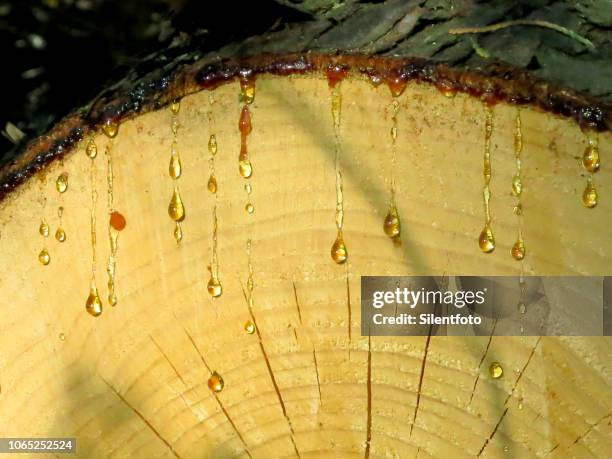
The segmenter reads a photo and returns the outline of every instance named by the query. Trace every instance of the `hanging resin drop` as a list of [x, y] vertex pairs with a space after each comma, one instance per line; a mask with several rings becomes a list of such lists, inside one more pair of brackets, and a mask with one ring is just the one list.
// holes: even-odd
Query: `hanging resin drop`
[[220, 374], [215, 371], [214, 371], [208, 380], [208, 386], [211, 391], [215, 392], [219, 392], [223, 390], [224, 386], [224, 381]]
[[512, 186], [512, 192], [513, 196], [517, 197], [521, 195], [523, 190], [522, 185], [522, 181], [520, 176], [518, 173], [513, 177]]
[[483, 191], [483, 201], [484, 207], [485, 225], [478, 238], [479, 247], [483, 253], [489, 253], [493, 251], [495, 247], [495, 242], [493, 232], [491, 228], [491, 219], [490, 206], [491, 192], [490, 185], [492, 173], [491, 162], [491, 137], [493, 129], [493, 111], [490, 106], [486, 106], [485, 117], [485, 139], [484, 146], [483, 169], [484, 186]]
[[173, 230], [173, 234], [174, 238], [177, 243], [180, 243], [183, 237], [182, 229], [180, 223], [178, 222], [176, 222], [174, 232]]
[[59, 193], [63, 193], [67, 191], [68, 187], [68, 175], [67, 173], [63, 173], [58, 176], [58, 177], [56, 181], [56, 188]]
[[217, 181], [214, 175], [211, 175], [208, 181], [207, 186], [208, 191], [214, 194], [215, 193], [217, 192]]
[[335, 65], [330, 65], [325, 71], [329, 88], [332, 89], [336, 88], [338, 84], [342, 82], [349, 74], [349, 70], [347, 67], [337, 64]]
[[93, 138], [92, 138], [87, 142], [86, 149], [86, 154], [89, 158], [94, 159], [97, 155], [97, 147], [95, 142]]
[[50, 256], [46, 248], [44, 249], [42, 249], [38, 257], [39, 261], [41, 264], [46, 266], [47, 265], [50, 263]]
[[255, 84], [254, 79], [250, 78], [241, 78], [240, 83], [241, 88], [240, 97], [241, 102], [249, 105], [253, 103], [255, 95]]
[[117, 231], [122, 231], [126, 226], [126, 220], [124, 216], [119, 212], [117, 211], [113, 211], [110, 215], [110, 219], [109, 223], [111, 227]]
[[391, 238], [397, 238], [400, 234], [401, 228], [399, 216], [396, 209], [390, 209], [384, 221], [383, 228], [386, 235]]
[[511, 254], [514, 259], [518, 261], [524, 259], [526, 252], [524, 242], [520, 237], [513, 245], [511, 250]]
[[251, 164], [250, 160], [246, 159], [239, 161], [239, 171], [241, 176], [246, 179], [251, 177], [253, 172], [252, 164]]
[[181, 175], [182, 171], [182, 167], [180, 158], [176, 150], [173, 148], [171, 154], [169, 166], [169, 176], [174, 180], [178, 179]]
[[242, 135], [247, 136], [252, 130], [252, 125], [250, 113], [248, 106], [245, 105], [242, 109], [239, 121], [239, 129]]
[[114, 138], [118, 134], [118, 130], [119, 128], [118, 124], [113, 122], [109, 120], [103, 125], [102, 129], [105, 135], [109, 138]]
[[177, 114], [179, 113], [180, 109], [180, 101], [178, 100], [174, 100], [171, 105], [171, 112], [176, 115]]
[[598, 171], [600, 166], [600, 162], [599, 149], [597, 142], [593, 140], [590, 140], [588, 145], [585, 150], [582, 159], [582, 163], [584, 168], [588, 171], [593, 173]]
[[252, 320], [247, 320], [244, 325], [244, 329], [246, 333], [250, 334], [254, 334], [256, 330], [256, 327]]
[[254, 212], [254, 208], [253, 204], [249, 203], [248, 202], [245, 206], [245, 211], [246, 209], [247, 213], [252, 214]]
[[493, 233], [490, 226], [486, 225], [482, 231], [479, 236], [479, 246], [483, 253], [489, 253], [493, 251], [495, 247], [495, 241]]
[[347, 248], [344, 242], [342, 233], [338, 232], [337, 238], [333, 244], [331, 250], [331, 256], [334, 262], [339, 263], [337, 264], [342, 264], [346, 262], [348, 257], [348, 253]]
[[86, 301], [86, 309], [88, 313], [95, 317], [99, 316], [102, 312], [102, 304], [98, 294], [97, 288], [94, 286], [92, 286], [88, 297]]
[[65, 242], [66, 238], [66, 234], [64, 229], [60, 227], [56, 230], [55, 235], [55, 237], [57, 241], [61, 243]]
[[49, 235], [49, 225], [43, 220], [40, 225], [39, 227], [39, 231], [40, 235], [44, 237], [48, 237]]
[[207, 286], [208, 293], [214, 298], [219, 297], [222, 293], [222, 285], [220, 281], [217, 277], [213, 275], [209, 280]]
[[503, 373], [503, 368], [499, 362], [492, 362], [489, 367], [489, 375], [494, 379], [498, 379], [502, 377]]
[[447, 98], [453, 98], [457, 95], [457, 90], [453, 88], [447, 86], [439, 85], [438, 90]]
[[387, 84], [390, 90], [393, 97], [399, 97], [405, 90], [407, 85], [407, 81], [403, 75], [392, 75], [387, 80]]
[[519, 201], [513, 208], [513, 213], [518, 216], [522, 215], [522, 205]]
[[583, 193], [582, 198], [583, 205], [588, 208], [592, 208], [596, 206], [598, 202], [598, 193], [590, 178]]
[[217, 147], [217, 142], [215, 134], [211, 134], [208, 143], [208, 149], [210, 154], [214, 156], [217, 152], [218, 146]]
[[168, 213], [170, 217], [176, 222], [182, 222], [185, 218], [185, 211], [183, 203], [179, 193], [177, 189], [175, 189], [168, 207]]

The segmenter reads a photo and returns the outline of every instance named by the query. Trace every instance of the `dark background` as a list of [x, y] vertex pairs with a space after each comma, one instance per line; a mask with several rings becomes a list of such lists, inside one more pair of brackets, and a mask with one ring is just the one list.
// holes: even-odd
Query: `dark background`
[[[0, 116], [0, 130], [4, 131], [7, 122], [12, 123], [29, 138], [42, 133], [51, 124], [74, 108], [83, 105], [97, 95], [107, 82], [118, 79], [145, 56], [165, 47], [183, 33], [198, 37], [204, 50], [213, 50], [229, 42], [267, 31], [289, 21], [301, 20], [305, 15], [295, 10], [284, 7], [271, 0], [241, 1], [165, 0], [16, 0], [0, 2], [0, 54], [2, 58], [3, 106]], [[14, 146], [5, 133], [0, 139], [0, 158]]]
[[[315, 51], [328, 53], [340, 50], [406, 56], [418, 56], [460, 67], [477, 67], [496, 61], [527, 69], [540, 78], [589, 94], [612, 105], [612, 0], [194, 0], [0, 0], [0, 41], [2, 60], [3, 104], [0, 116], [0, 166], [14, 158], [28, 140], [42, 134], [57, 120], [76, 108], [85, 106], [105, 89], [117, 89], [110, 82], [126, 83], [119, 90], [129, 90], [141, 76], [171, 67], [209, 52], [225, 47], [225, 55], [234, 57], [242, 53]], [[590, 49], [566, 34], [539, 26], [514, 26], [491, 33], [452, 35], [447, 32], [452, 28], [483, 26], [517, 19], [550, 22], [589, 39], [593, 45]], [[411, 18], [410, 24], [390, 42], [385, 41], [386, 34], [397, 32], [396, 26]], [[258, 40], [244, 40], [257, 34]]]

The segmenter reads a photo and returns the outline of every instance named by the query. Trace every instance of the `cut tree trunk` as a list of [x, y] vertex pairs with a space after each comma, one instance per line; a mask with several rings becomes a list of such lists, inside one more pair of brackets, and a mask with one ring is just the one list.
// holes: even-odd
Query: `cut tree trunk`
[[[607, 457], [612, 447], [610, 337], [370, 337], [360, 334], [360, 275], [484, 276], [518, 275], [521, 264], [510, 255], [519, 228], [511, 186], [516, 167], [514, 140], [517, 112], [522, 120], [522, 230], [527, 253], [523, 266], [527, 275], [605, 275], [609, 273], [612, 175], [606, 161], [612, 144], [607, 104], [587, 96], [528, 79], [523, 73], [470, 72], [418, 61], [304, 55], [300, 59], [257, 57], [236, 63], [201, 61], [184, 68], [133, 106], [134, 98], [100, 98], [86, 113], [74, 114], [29, 148], [5, 171], [0, 206], [0, 312], [0, 431], [3, 437], [77, 437], [78, 457], [335, 457]], [[493, 113], [491, 210], [496, 249], [482, 254], [477, 240], [484, 223], [482, 194], [486, 111]], [[249, 107], [253, 129], [246, 140], [254, 175], [247, 181], [238, 172], [241, 76], [255, 82], [255, 100]], [[347, 263], [336, 264], [329, 253], [336, 235], [337, 172], [341, 172]], [[93, 274], [104, 309], [97, 318], [85, 311], [92, 280], [92, 212], [95, 217], [96, 257]], [[382, 231], [393, 187], [402, 225], [400, 245]], [[185, 208], [181, 242], [177, 244], [167, 206], [177, 185]], [[603, 162], [598, 173], [588, 174], [580, 162], [589, 137], [598, 139]], [[109, 306], [106, 267], [111, 251], [109, 235], [118, 235], [115, 284], [117, 305]], [[393, 98], [388, 86], [406, 81], [406, 89], [398, 96], [397, 155], [392, 154]], [[179, 123], [175, 140], [183, 171], [176, 181], [168, 176], [174, 116]], [[342, 96], [337, 165], [331, 103], [334, 91]], [[581, 200], [589, 175], [599, 194], [599, 204], [588, 210]], [[224, 291], [215, 299], [208, 293], [209, 269], [218, 274]], [[126, 226], [120, 232], [108, 227], [112, 209], [125, 216]], [[112, 144], [101, 129], [107, 119], [121, 123]], [[332, 91], [326, 74], [349, 73]], [[54, 240], [61, 206], [65, 243]], [[505, 371], [500, 379], [490, 377], [489, 365], [498, 361]], [[108, 157], [112, 158], [112, 208], [108, 204]], [[68, 190], [58, 194], [55, 179], [66, 173]], [[219, 148], [212, 164], [208, 144], [214, 133]], [[92, 161], [85, 152], [91, 138], [99, 153]], [[207, 189], [213, 163], [218, 192]], [[42, 219], [50, 225], [50, 237], [38, 233]], [[47, 266], [38, 261], [43, 247], [51, 257]], [[215, 390], [214, 371], [223, 378], [223, 390]], [[181, 99], [176, 116], [168, 103]]]

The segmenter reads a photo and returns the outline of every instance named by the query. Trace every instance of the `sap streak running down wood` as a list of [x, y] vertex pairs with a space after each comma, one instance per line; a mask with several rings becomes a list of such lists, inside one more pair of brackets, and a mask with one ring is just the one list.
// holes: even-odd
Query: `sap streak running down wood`
[[336, 203], [335, 218], [337, 233], [336, 238], [331, 248], [331, 257], [333, 261], [339, 264], [345, 263], [348, 258], [348, 250], [344, 241], [343, 227], [344, 221], [344, 207], [343, 184], [342, 174], [340, 164], [341, 147], [340, 134], [342, 102], [341, 83], [348, 73], [344, 67], [338, 66], [330, 66], [326, 72], [331, 94], [331, 111], [333, 124], [334, 138], [334, 161], [336, 196]]
[[85, 303], [86, 311], [90, 314], [95, 317], [99, 316], [102, 312], [103, 308], [98, 292], [96, 280], [97, 246], [96, 223], [97, 192], [96, 185], [96, 172], [95, 159], [97, 155], [97, 148], [93, 136], [92, 136], [87, 145], [86, 152], [90, 160], [90, 186], [91, 190], [90, 217], [90, 232], [92, 256], [91, 267], [91, 279], [89, 289], [89, 293]]
[[485, 107], [485, 137], [484, 148], [483, 171], [484, 183], [483, 196], [485, 223], [484, 227], [479, 236], [478, 240], [481, 251], [485, 253], [491, 253], [495, 248], [495, 239], [491, 224], [492, 219], [491, 216], [490, 206], [491, 190], [490, 185], [492, 172], [491, 163], [491, 136], [493, 128], [493, 109], [487, 105]]
[[588, 144], [582, 156], [582, 164], [585, 170], [590, 174], [587, 178], [587, 183], [582, 196], [583, 205], [587, 208], [594, 208], [598, 203], [598, 193], [593, 182], [594, 174], [599, 171], [600, 166], [599, 141], [597, 133], [590, 133], [587, 137]]
[[392, 108], [392, 126], [390, 131], [391, 141], [391, 152], [390, 181], [390, 189], [389, 208], [383, 223], [383, 229], [386, 235], [392, 239], [394, 243], [401, 244], [401, 224], [396, 202], [396, 189], [395, 170], [397, 166], [397, 136], [398, 126], [399, 102], [398, 98], [403, 90], [399, 93], [393, 91]]
[[180, 177], [182, 173], [182, 165], [177, 145], [178, 139], [178, 131], [180, 126], [178, 116], [180, 109], [180, 101], [176, 100], [171, 103], [171, 124], [172, 138], [170, 160], [168, 170], [169, 176], [174, 182], [174, 190], [168, 208], [168, 214], [175, 224], [173, 235], [177, 244], [181, 242], [183, 235], [181, 223], [185, 218], [185, 208], [180, 193], [178, 185], [176, 182]]

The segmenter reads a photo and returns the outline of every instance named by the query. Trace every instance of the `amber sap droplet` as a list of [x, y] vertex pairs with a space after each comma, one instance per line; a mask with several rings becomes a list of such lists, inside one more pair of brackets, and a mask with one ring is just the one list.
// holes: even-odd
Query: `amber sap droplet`
[[110, 293], [108, 296], [108, 300], [110, 305], [114, 307], [117, 303], [117, 298], [115, 294], [114, 293]]
[[183, 203], [179, 193], [177, 189], [175, 189], [168, 207], [168, 213], [170, 217], [176, 222], [182, 222], [185, 218], [185, 211]]
[[177, 222], [174, 230], [173, 235], [177, 243], [180, 243], [183, 237], [182, 229], [180, 223]]
[[592, 172], [596, 172], [599, 170], [600, 164], [599, 148], [596, 142], [591, 141], [585, 150], [583, 155], [582, 162], [583, 166], [587, 171]]
[[333, 88], [345, 78], [347, 77], [349, 72], [347, 68], [339, 65], [330, 65], [326, 70], [326, 75], [328, 82], [329, 88]]
[[110, 120], [109, 120], [103, 125], [102, 129], [104, 133], [108, 138], [112, 138], [116, 137], [119, 128], [118, 124]]
[[254, 212], [254, 208], [253, 204], [249, 203], [247, 203], [245, 207], [245, 211], [246, 209], [247, 213], [252, 214]]
[[499, 362], [492, 362], [489, 367], [489, 375], [494, 379], [498, 379], [502, 377], [503, 373], [503, 368]]
[[512, 185], [512, 194], [516, 197], [520, 196], [522, 192], [522, 181], [520, 175], [516, 174], [513, 178]]
[[211, 277], [208, 282], [207, 287], [208, 292], [211, 296], [215, 298], [219, 297], [222, 293], [222, 285], [219, 279], [215, 276], [211, 276]]
[[174, 100], [171, 105], [171, 110], [174, 115], [178, 114], [180, 110], [180, 101], [178, 100]]
[[393, 97], [399, 97], [404, 91], [407, 85], [406, 80], [402, 77], [398, 75], [388, 77], [387, 84], [390, 90]]
[[589, 180], [583, 193], [582, 198], [583, 205], [588, 208], [593, 208], [597, 205], [598, 199], [598, 194], [591, 180]]
[[95, 317], [99, 316], [102, 312], [102, 304], [96, 287], [92, 286], [88, 297], [86, 301], [86, 309], [88, 313]]
[[61, 341], [65, 341], [66, 337], [64, 333], [62, 332], [61, 334], [60, 332], [58, 336]]
[[344, 242], [342, 233], [338, 232], [337, 238], [333, 244], [331, 250], [331, 256], [334, 262], [339, 263], [337, 264], [342, 264], [346, 262], [348, 257], [348, 253], [347, 248]]
[[383, 229], [386, 235], [391, 238], [395, 238], [400, 235], [401, 227], [399, 216], [395, 209], [390, 209], [384, 221]]
[[47, 265], [50, 263], [50, 256], [46, 248], [44, 249], [42, 249], [38, 257], [39, 261], [41, 264], [46, 266]]
[[517, 119], [518, 126], [518, 130], [514, 138], [514, 147], [515, 155], [518, 155], [517, 156], [522, 152], [523, 148], [523, 139], [522, 134], [520, 130], [520, 118]]
[[244, 325], [244, 330], [249, 334], [254, 334], [256, 330], [256, 326], [255, 325], [251, 320], [247, 320]]
[[56, 182], [56, 188], [59, 193], [63, 193], [67, 191], [68, 187], [68, 174], [64, 172], [64, 173], [60, 174], [57, 179]]
[[97, 147], [95, 142], [93, 138], [92, 138], [87, 142], [86, 149], [86, 153], [89, 158], [94, 159], [97, 155]]
[[241, 78], [240, 83], [241, 91], [240, 96], [240, 100], [244, 103], [249, 105], [253, 103], [255, 95], [255, 84], [254, 79], [250, 78]]
[[211, 134], [209, 139], [208, 146], [209, 153], [214, 156], [217, 152], [218, 147], [216, 138], [215, 134]]
[[177, 135], [180, 124], [178, 120], [179, 119], [174, 118], [171, 122], [171, 130], [175, 137]]
[[56, 231], [55, 234], [55, 238], [58, 242], [62, 243], [65, 242], [66, 238], [66, 234], [63, 228], [59, 227]]
[[224, 381], [220, 374], [219, 374], [215, 371], [214, 371], [208, 380], [208, 386], [211, 391], [215, 392], [219, 392], [223, 390], [224, 386]]
[[177, 152], [173, 149], [170, 159], [169, 166], [169, 176], [173, 179], [178, 179], [181, 175], [182, 171], [182, 167], [180, 158]]
[[457, 92], [457, 90], [449, 86], [444, 85], [440, 85], [439, 84], [438, 89], [444, 96], [448, 98], [452, 98], [456, 96]]
[[239, 128], [240, 132], [244, 135], [248, 135], [252, 130], [252, 125], [250, 113], [249, 109], [246, 104], [242, 109], [239, 121]]
[[39, 231], [40, 235], [44, 237], [48, 237], [49, 235], [49, 225], [43, 220], [40, 225], [39, 227]]
[[520, 237], [514, 244], [512, 247], [511, 252], [512, 257], [516, 260], [520, 261], [520, 260], [524, 259], [526, 253], [525, 246], [523, 241]]
[[239, 160], [239, 171], [241, 176], [246, 179], [251, 177], [253, 172], [253, 168], [251, 163], [249, 159]]
[[372, 73], [369, 75], [369, 79], [371, 83], [374, 87], [378, 87], [381, 83], [382, 85], [383, 80], [382, 76], [380, 74]]
[[519, 203], [513, 207], [513, 213], [518, 216], [521, 215], [522, 215], [522, 205], [523, 204]]
[[483, 253], [489, 253], [493, 251], [495, 247], [495, 241], [494, 236], [492, 230], [488, 224], [483, 229], [479, 236], [479, 246]]
[[124, 216], [119, 212], [115, 211], [110, 214], [110, 226], [114, 229], [118, 231], [122, 231], [126, 226], [126, 220]]
[[212, 193], [216, 193], [217, 191], [217, 181], [214, 175], [211, 175], [208, 181], [207, 186], [208, 190]]

